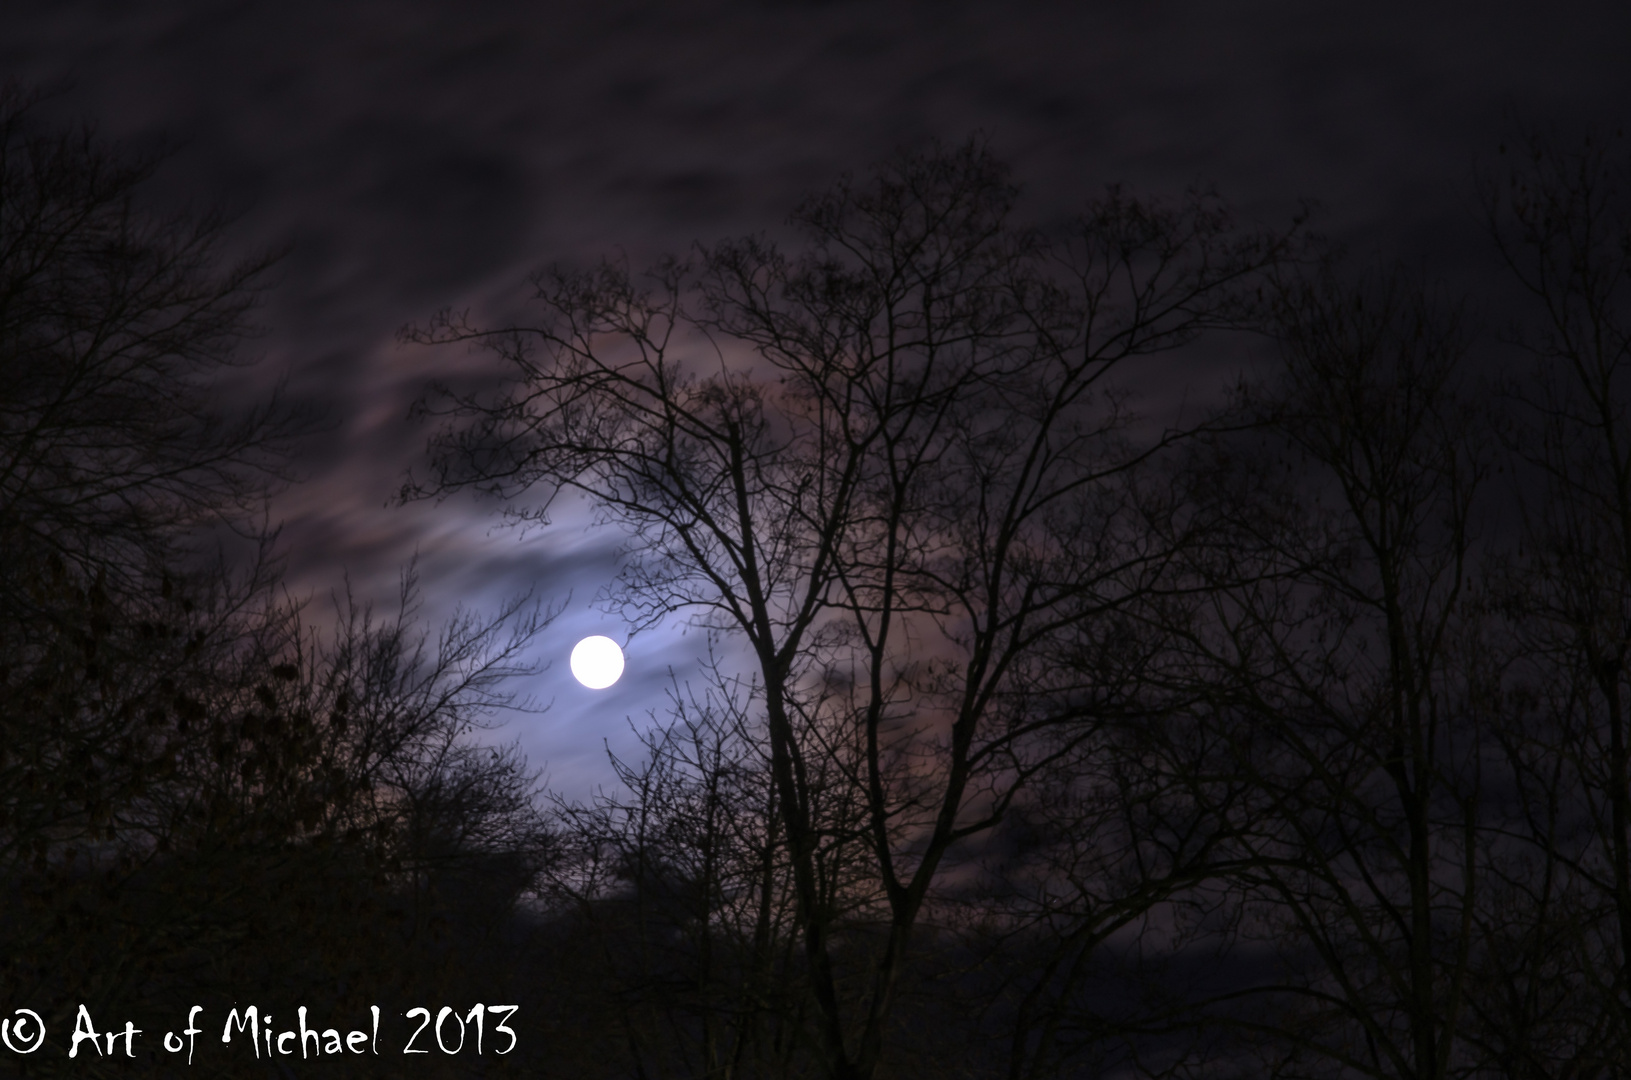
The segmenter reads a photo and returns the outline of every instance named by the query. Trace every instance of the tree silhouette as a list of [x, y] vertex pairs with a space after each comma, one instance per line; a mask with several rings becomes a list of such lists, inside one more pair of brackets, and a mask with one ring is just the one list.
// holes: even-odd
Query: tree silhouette
[[[810, 1036], [824, 1074], [845, 1079], [876, 1074], [919, 922], [959, 851], [999, 823], [1037, 773], [1093, 737], [1129, 691], [1130, 670], [1118, 665], [1114, 615], [1154, 591], [1169, 557], [1133, 526], [1138, 500], [1129, 474], [1171, 439], [1132, 440], [1109, 377], [1125, 360], [1173, 349], [1243, 317], [1255, 275], [1289, 254], [1288, 237], [1237, 230], [1217, 200], [1200, 194], [1176, 209], [1145, 205], [1112, 189], [1067, 236], [1052, 242], [1008, 223], [1016, 190], [988, 151], [975, 145], [896, 158], [862, 186], [847, 181], [805, 203], [792, 218], [810, 245], [792, 256], [759, 239], [729, 241], [659, 265], [643, 288], [621, 267], [538, 276], [535, 323], [485, 330], [450, 312], [406, 336], [420, 343], [475, 342], [509, 361], [514, 381], [494, 397], [435, 394], [420, 409], [450, 421], [432, 440], [435, 478], [403, 489], [409, 499], [471, 486], [507, 500], [514, 520], [541, 521], [558, 489], [581, 490], [632, 536], [633, 558], [614, 599], [638, 625], [681, 610], [749, 649], [741, 692], [753, 696], [794, 891], [802, 955], [817, 1012]], [[879, 932], [863, 941], [838, 930], [862, 912]]]
[[[326, 631], [280, 591], [271, 537], [258, 523], [299, 425], [274, 399], [234, 414], [225, 391], [268, 258], [222, 266], [222, 218], [154, 215], [140, 197], [156, 161], [130, 159], [88, 131], [48, 125], [32, 97], [13, 87], [0, 92], [0, 546], [0, 966], [9, 992], [45, 1017], [54, 1045], [14, 1064], [34, 1075], [115, 1075], [118, 1063], [69, 1061], [63, 1052], [78, 1004], [169, 1023], [198, 999], [252, 994], [333, 1011], [407, 994], [472, 997], [471, 978], [503, 975], [502, 942], [484, 924], [506, 925], [549, 849], [530, 774], [514, 748], [477, 746], [469, 737], [487, 712], [508, 702], [505, 680], [533, 669], [523, 652], [553, 614], [520, 599], [486, 619], [460, 615], [432, 639], [416, 628], [411, 574], [394, 622], [343, 596]], [[239, 530], [257, 553], [238, 568], [201, 558], [195, 541], [215, 525]], [[253, 1058], [212, 1064], [217, 1075], [260, 1074]], [[449, 1060], [426, 1075], [494, 1067]]]
[[269, 486], [283, 474], [297, 419], [273, 399], [236, 415], [224, 406], [221, 379], [238, 361], [236, 348], [254, 329], [248, 320], [273, 255], [261, 255], [221, 268], [225, 220], [218, 214], [158, 217], [138, 197], [160, 159], [130, 157], [104, 145], [89, 128], [57, 129], [39, 119], [37, 98], [12, 85], [0, 90], [0, 352], [7, 393], [0, 403], [0, 530], [7, 552], [3, 600], [19, 623], [48, 614], [32, 607], [25, 583], [54, 559], [111, 594], [126, 589], [145, 593], [150, 574], [165, 567], [186, 530], [224, 520], [241, 524], [253, 519]]
[[670, 721], [643, 734], [647, 758], [637, 765], [613, 759], [626, 796], [601, 793], [590, 805], [556, 804], [561, 850], [544, 875], [543, 894], [562, 918], [593, 940], [603, 983], [598, 1008], [618, 1016], [627, 1058], [635, 1072], [658, 1076], [671, 1069], [686, 1075], [776, 1076], [793, 1074], [809, 1058], [798, 1017], [811, 1007], [807, 980], [801, 976], [790, 879], [768, 769], [741, 706], [712, 695], [700, 700], [677, 697]]
[[1513, 559], [1505, 593], [1512, 653], [1510, 718], [1500, 734], [1517, 786], [1511, 833], [1522, 838], [1501, 878], [1510, 903], [1490, 916], [1489, 982], [1502, 990], [1483, 1001], [1483, 1036], [1510, 1075], [1606, 1075], [1623, 1070], [1631, 1049], [1631, 944], [1631, 737], [1627, 728], [1627, 658], [1631, 645], [1631, 257], [1631, 164], [1623, 134], [1566, 147], [1559, 138], [1535, 134], [1519, 140], [1481, 180], [1486, 223], [1510, 275], [1533, 302], [1514, 319], [1513, 339], [1532, 356], [1532, 370], [1514, 382], [1516, 413], [1513, 448], [1521, 468], [1522, 546]]
[[1468, 334], [1459, 311], [1394, 271], [1347, 283], [1329, 271], [1287, 282], [1278, 290], [1272, 327], [1283, 359], [1276, 376], [1247, 391], [1241, 405], [1257, 427], [1216, 443], [1214, 464], [1200, 474], [1199, 505], [1209, 507], [1211, 543], [1196, 549], [1205, 599], [1194, 625], [1197, 690], [1252, 795], [1237, 802], [1243, 933], [1269, 943], [1281, 959], [1279, 977], [1246, 993], [1274, 996], [1284, 1009], [1244, 1023], [1266, 1024], [1277, 1075], [1456, 1076], [1470, 1060], [1461, 1043], [1482, 864], [1484, 713], [1496, 701], [1479, 582], [1478, 493], [1493, 469], [1486, 424], [1464, 372]]

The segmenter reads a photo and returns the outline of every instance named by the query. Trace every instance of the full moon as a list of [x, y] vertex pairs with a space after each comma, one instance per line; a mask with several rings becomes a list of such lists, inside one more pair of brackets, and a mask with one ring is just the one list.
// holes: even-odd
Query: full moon
[[575, 678], [584, 686], [591, 689], [603, 689], [611, 686], [619, 679], [625, 666], [622, 650], [612, 639], [599, 635], [583, 638], [574, 648], [570, 657], [570, 668]]

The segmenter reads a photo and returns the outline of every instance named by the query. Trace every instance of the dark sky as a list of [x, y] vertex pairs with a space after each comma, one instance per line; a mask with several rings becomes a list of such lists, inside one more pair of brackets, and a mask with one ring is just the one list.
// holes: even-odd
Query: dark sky
[[397, 571], [417, 549], [431, 617], [529, 585], [572, 606], [539, 647], [555, 667], [531, 689], [554, 708], [507, 724], [558, 787], [578, 796], [606, 777], [601, 740], [630, 748], [625, 717], [661, 707], [670, 665], [683, 675], [697, 639], [661, 629], [631, 643], [629, 675], [612, 691], [586, 692], [567, 676], [565, 654], [584, 632], [624, 633], [589, 603], [609, 578], [617, 540], [571, 512], [521, 543], [480, 504], [384, 505], [424, 442], [404, 414], [425, 376], [475, 359], [397, 346], [396, 328], [447, 305], [502, 311], [532, 267], [625, 251], [634, 263], [698, 240], [777, 227], [800, 196], [905, 144], [983, 131], [1026, 187], [1024, 214], [1036, 222], [1064, 219], [1108, 181], [1161, 195], [1212, 182], [1250, 219], [1282, 225], [1303, 197], [1320, 201], [1319, 228], [1363, 251], [1402, 258], [1471, 291], [1488, 280], [1487, 254], [1470, 212], [1473, 171], [1518, 124], [1558, 126], [1569, 134], [1622, 122], [1631, 96], [1631, 4], [1330, 2], [874, 3], [559, 3], [331, 0], [140, 3], [12, 0], [0, 7], [0, 76], [65, 88], [51, 108], [95, 121], [113, 139], [178, 143], [153, 192], [170, 203], [222, 203], [243, 213], [232, 235], [240, 246], [291, 245], [263, 314], [266, 371], [287, 371], [294, 394], [324, 403], [334, 425], [302, 454], [308, 480], [278, 501], [296, 587], [326, 591], [348, 571], [361, 592], [388, 599]]

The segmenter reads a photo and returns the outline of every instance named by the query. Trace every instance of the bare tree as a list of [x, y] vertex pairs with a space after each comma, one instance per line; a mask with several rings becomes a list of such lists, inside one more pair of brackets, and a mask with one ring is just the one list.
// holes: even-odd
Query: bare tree
[[1461, 369], [1469, 341], [1460, 312], [1394, 273], [1347, 284], [1328, 271], [1281, 288], [1275, 325], [1283, 362], [1278, 378], [1247, 390], [1242, 405], [1261, 427], [1217, 443], [1212, 467], [1199, 473], [1200, 501], [1214, 508], [1213, 542], [1196, 564], [1207, 590], [1196, 621], [1197, 674], [1211, 720], [1252, 790], [1238, 805], [1244, 935], [1260, 939], [1280, 961], [1279, 976], [1224, 997], [1274, 1003], [1270, 1011], [1235, 1014], [1248, 1027], [1260, 1025], [1275, 1076], [1364, 1075], [1422, 1080], [1459, 1075], [1472, 1059], [1462, 1041], [1481, 867], [1483, 716], [1491, 702], [1478, 591], [1477, 493], [1491, 470], [1490, 455]]
[[[417, 632], [409, 585], [396, 621], [382, 623], [346, 597], [332, 635], [318, 634], [279, 590], [270, 537], [257, 523], [266, 494], [285, 474], [293, 417], [272, 400], [235, 415], [222, 405], [268, 258], [227, 265], [220, 217], [154, 214], [140, 197], [157, 161], [132, 159], [84, 130], [50, 126], [33, 98], [14, 88], [0, 91], [0, 643], [0, 964], [9, 987], [47, 1017], [55, 1037], [72, 1030], [75, 1004], [162, 1012], [179, 998], [249, 984], [331, 998], [367, 995], [366, 977], [405, 972], [455, 910], [486, 888], [484, 919], [505, 916], [548, 852], [529, 773], [513, 748], [476, 746], [469, 736], [488, 710], [506, 704], [505, 679], [532, 669], [523, 651], [552, 614], [518, 601], [489, 620], [459, 617], [432, 643]], [[195, 530], [230, 525], [260, 545], [242, 569], [195, 559]], [[101, 1074], [64, 1059], [35, 1067]]]
[[292, 418], [274, 403], [233, 418], [213, 399], [211, 382], [233, 363], [267, 258], [221, 267], [221, 218], [155, 215], [138, 197], [158, 161], [121, 155], [85, 127], [66, 129], [44, 120], [37, 97], [9, 84], [0, 90], [0, 459], [0, 861], [11, 871], [14, 891], [33, 873], [83, 884], [91, 872], [83, 857], [113, 846], [125, 814], [151, 792], [167, 765], [156, 720], [175, 687], [210, 667], [242, 625], [237, 616], [269, 583], [265, 559], [236, 578], [184, 559], [187, 530], [223, 520], [246, 527], [283, 465]]
[[[9, 698], [7, 719], [36, 734], [7, 743], [6, 893], [1, 924], [9, 980], [59, 1032], [71, 1030], [77, 1003], [159, 1011], [179, 999], [254, 982], [262, 993], [301, 993], [312, 1003], [365, 1007], [381, 987], [424, 982], [416, 966], [476, 938], [474, 927], [507, 919], [551, 850], [548, 832], [534, 802], [536, 779], [513, 748], [481, 746], [470, 739], [486, 712], [510, 703], [503, 684], [534, 667], [522, 657], [551, 614], [513, 602], [492, 619], [456, 618], [431, 643], [415, 626], [410, 578], [396, 619], [382, 621], [346, 598], [333, 631], [318, 632], [290, 605], [263, 591], [256, 607], [222, 613], [201, 597], [192, 613], [141, 631], [149, 653], [143, 664], [115, 664], [70, 652], [55, 685]], [[96, 662], [104, 668], [82, 693], [67, 693]], [[93, 733], [110, 745], [86, 744]]]
[[1093, 739], [1041, 770], [987, 847], [979, 885], [961, 897], [993, 987], [990, 1032], [1004, 1044], [995, 1056], [1014, 1080], [1127, 1069], [1142, 1075], [1182, 1075], [1182, 1070], [1216, 1066], [1226, 1053], [1204, 1015], [1205, 1000], [1221, 985], [1238, 984], [1238, 957], [1227, 948], [1236, 915], [1224, 883], [1251, 865], [1255, 856], [1236, 834], [1260, 801], [1177, 670], [1169, 636], [1174, 625], [1188, 625], [1193, 597], [1144, 609], [1115, 623], [1123, 660], [1137, 658], [1136, 671], [1117, 680], [1134, 692], [1120, 717], [1107, 708]]
[[[759, 239], [727, 242], [660, 265], [643, 288], [618, 266], [536, 278], [538, 322], [485, 330], [450, 312], [405, 336], [419, 343], [474, 342], [507, 360], [515, 379], [494, 397], [434, 394], [419, 411], [449, 419], [432, 443], [435, 479], [403, 489], [408, 498], [473, 487], [507, 500], [515, 521], [543, 521], [555, 491], [580, 490], [631, 537], [632, 558], [615, 601], [640, 625], [683, 610], [746, 645], [796, 909], [816, 1015], [812, 1036], [827, 1076], [869, 1078], [878, 1068], [914, 933], [954, 850], [998, 824], [1036, 770], [1094, 732], [1094, 717], [1127, 689], [1054, 660], [1159, 579], [1167, 557], [1134, 528], [1129, 474], [1170, 439], [1131, 441], [1109, 376], [1124, 360], [1173, 349], [1237, 318], [1252, 276], [1287, 253], [1287, 237], [1238, 231], [1217, 200], [1199, 194], [1176, 210], [1145, 205], [1113, 190], [1056, 244], [1008, 224], [1015, 188], [983, 148], [902, 156], [863, 187], [844, 181], [794, 215], [810, 245], [794, 257]], [[857, 847], [864, 853], [875, 939], [856, 949], [834, 929], [851, 899], [832, 890]], [[1037, 736], [1070, 727], [1079, 734], [1050, 742]]]
[[676, 696], [669, 721], [642, 734], [647, 758], [638, 764], [612, 759], [625, 794], [600, 793], [589, 805], [556, 803], [562, 851], [545, 876], [544, 893], [561, 916], [594, 938], [606, 983], [603, 1007], [620, 1018], [630, 1066], [642, 1076], [766, 1077], [796, 1075], [811, 1059], [799, 1015], [811, 1007], [807, 980], [800, 973], [792, 887], [767, 763], [751, 732], [744, 704], [711, 691], [702, 698]]
[[1520, 786], [1515, 831], [1529, 842], [1530, 870], [1521, 887], [1522, 926], [1510, 929], [1497, 976], [1507, 992], [1489, 1006], [1488, 1035], [1512, 1075], [1604, 1075], [1623, 1070], [1631, 1047], [1631, 739], [1627, 717], [1631, 648], [1631, 154], [1622, 134], [1568, 148], [1557, 139], [1533, 134], [1503, 153], [1509, 160], [1483, 176], [1482, 194], [1488, 228], [1513, 278], [1534, 303], [1514, 321], [1513, 338], [1534, 358], [1530, 378], [1518, 384], [1519, 425], [1514, 445], [1522, 471], [1523, 543], [1506, 592], [1516, 661], [1511, 675], [1521, 712], [1502, 734]]
[[233, 364], [268, 257], [221, 268], [222, 219], [155, 216], [138, 198], [157, 161], [124, 156], [84, 128], [64, 129], [42, 119], [37, 98], [10, 84], [0, 90], [0, 384], [0, 682], [0, 738], [3, 742], [0, 857], [39, 861], [54, 841], [110, 828], [116, 809], [144, 788], [154, 766], [137, 731], [162, 687], [200, 669], [228, 635], [232, 616], [269, 583], [263, 543], [259, 567], [239, 577], [236, 598], [217, 595], [205, 606], [224, 621], [208, 626], [196, 604], [229, 578], [184, 558], [188, 530], [224, 520], [253, 532], [253, 515], [284, 465], [292, 418], [274, 403], [235, 417], [222, 410], [210, 383]]
[[145, 589], [144, 575], [170, 559], [185, 530], [219, 521], [252, 522], [270, 485], [284, 474], [294, 418], [273, 399], [239, 414], [224, 407], [221, 378], [235, 365], [271, 254], [224, 265], [222, 215], [162, 215], [141, 204], [141, 189], [162, 159], [133, 157], [107, 145], [91, 129], [54, 127], [39, 116], [38, 98], [10, 84], [0, 91], [0, 374], [7, 390], [0, 400], [0, 539], [5, 545], [4, 601], [20, 617], [32, 614], [22, 581], [54, 557], [107, 590]]

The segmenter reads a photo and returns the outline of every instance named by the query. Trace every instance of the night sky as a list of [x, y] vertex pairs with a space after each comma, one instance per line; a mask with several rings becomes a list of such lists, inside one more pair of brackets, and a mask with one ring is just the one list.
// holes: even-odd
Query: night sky
[[[239, 248], [289, 247], [260, 316], [258, 386], [286, 373], [292, 395], [324, 411], [329, 427], [306, 442], [299, 461], [306, 478], [276, 502], [294, 589], [324, 596], [348, 573], [359, 593], [388, 601], [401, 567], [418, 551], [428, 618], [436, 621], [461, 602], [480, 608], [529, 585], [571, 607], [538, 646], [553, 666], [530, 690], [553, 705], [547, 715], [508, 719], [498, 736], [519, 739], [556, 788], [578, 796], [608, 777], [602, 742], [633, 750], [625, 718], [661, 708], [670, 667], [683, 679], [698, 642], [675, 625], [636, 638], [623, 682], [597, 694], [570, 681], [565, 655], [584, 633], [625, 634], [591, 603], [611, 576], [618, 539], [569, 509], [524, 541], [500, 528], [493, 506], [462, 499], [404, 508], [388, 505], [406, 470], [420, 461], [426, 430], [407, 424], [407, 408], [429, 375], [478, 373], [482, 358], [398, 345], [395, 331], [450, 304], [498, 318], [515, 307], [528, 271], [554, 261], [583, 264], [621, 251], [636, 265], [699, 240], [778, 229], [799, 197], [904, 146], [983, 133], [1026, 188], [1021, 215], [1038, 224], [1065, 219], [1110, 181], [1153, 196], [1214, 183], [1246, 219], [1283, 227], [1303, 198], [1321, 205], [1313, 226], [1359, 253], [1397, 258], [1499, 307], [1488, 251], [1474, 215], [1474, 170], [1523, 127], [1556, 127], [1568, 136], [1622, 122], [1631, 94], [1631, 4], [1180, 3], [524, 3], [331, 0], [122, 4], [54, 1], [6, 3], [0, 29], [0, 72], [27, 85], [59, 89], [47, 109], [138, 147], [177, 147], [148, 193], [168, 206], [222, 205], [240, 215], [230, 237]], [[1236, 353], [1186, 369], [1202, 397], [1240, 362]]]

